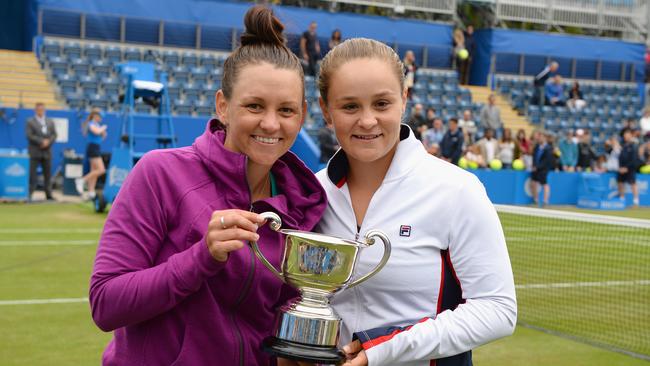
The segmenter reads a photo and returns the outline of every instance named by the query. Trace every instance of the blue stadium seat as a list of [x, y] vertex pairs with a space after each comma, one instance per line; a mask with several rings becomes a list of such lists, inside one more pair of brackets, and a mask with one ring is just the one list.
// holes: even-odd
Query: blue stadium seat
[[182, 99], [176, 99], [174, 102], [173, 109], [174, 113], [178, 115], [191, 115], [193, 110], [193, 104], [189, 101]]
[[68, 70], [68, 62], [64, 57], [58, 56], [52, 56], [47, 59], [48, 66], [51, 70], [53, 74], [54, 75], [67, 74]]
[[592, 94], [599, 95], [605, 94], [604, 93], [604, 86], [601, 84], [593, 84], [591, 90]]
[[528, 108], [528, 115], [531, 122], [531, 123], [535, 124], [539, 124], [541, 120], [541, 112], [538, 106], [536, 105], [529, 105]]
[[83, 94], [88, 95], [97, 94], [99, 89], [99, 86], [96, 78], [92, 76], [88, 75], [84, 75], [86, 76], [81, 76], [79, 79], [79, 84], [82, 90]]
[[196, 100], [200, 99], [201, 95], [201, 90], [199, 86], [192, 83], [189, 83], [184, 86], [183, 91], [183, 95], [185, 100], [192, 102], [196, 101]]
[[142, 57], [141, 52], [138, 48], [132, 47], [130, 47], [125, 50], [124, 51], [123, 56], [123, 60], [126, 61], [142, 61]]
[[183, 66], [177, 66], [173, 68], [171, 73], [173, 77], [175, 82], [179, 84], [184, 84], [188, 82], [189, 80], [189, 72], [187, 68]]
[[81, 57], [81, 47], [79, 43], [75, 42], [66, 42], [63, 47], [63, 55], [67, 57], [69, 60], [73, 60]]
[[167, 90], [170, 100], [175, 100], [179, 98], [180, 98], [180, 87], [176, 82], [172, 81], [171, 81], [167, 84]]
[[163, 53], [163, 60], [166, 65], [171, 68], [173, 68], [179, 65], [180, 63], [180, 57], [178, 53], [179, 52], [168, 50]]
[[211, 55], [206, 54], [202, 54], [200, 58], [200, 65], [208, 70], [210, 70], [219, 67], [219, 64], [216, 58]]
[[99, 60], [103, 58], [102, 54], [102, 50], [100, 46], [96, 44], [92, 43], [87, 45], [83, 48], [83, 53], [86, 59], [91, 63], [97, 60]]
[[65, 95], [66, 100], [68, 105], [71, 109], [83, 109], [85, 106], [85, 100], [84, 96], [78, 93], [70, 93]]
[[88, 75], [90, 70], [90, 66], [87, 60], [79, 58], [77, 59], [73, 59], [70, 65], [71, 70], [78, 76], [87, 75]]
[[88, 107], [100, 108], [102, 110], [106, 110], [108, 109], [110, 104], [109, 100], [105, 95], [99, 94], [92, 94], [94, 95], [87, 96], [87, 103]]
[[60, 55], [60, 46], [59, 42], [54, 40], [48, 39], [46, 38], [43, 42], [43, 44], [41, 50], [41, 57], [47, 59], [47, 58]]
[[96, 77], [99, 78], [107, 77], [111, 75], [112, 65], [105, 61], [100, 59], [101, 60], [96, 60], [92, 62], [91, 68]]
[[102, 88], [105, 94], [110, 96], [111, 95], [119, 95], [120, 91], [120, 84], [121, 84], [119, 79], [114, 77], [105, 77], [101, 79]]
[[191, 74], [193, 83], [202, 85], [208, 83], [209, 79], [209, 76], [206, 69], [203, 67], [195, 67], [191, 69]]
[[221, 83], [222, 75], [222, 69], [220, 68], [213, 68], [212, 70], [208, 69], [209, 77], [210, 75], [210, 80], [213, 82], [217, 82]]
[[150, 114], [154, 113], [154, 112], [153, 108], [149, 105], [144, 103], [139, 97], [135, 102], [134, 107], [135, 112], [141, 114]]
[[569, 116], [569, 110], [565, 107], [560, 106], [555, 108], [556, 116], [561, 119], [567, 119]]
[[110, 63], [117, 63], [122, 61], [122, 52], [120, 48], [115, 46], [108, 46], [104, 51], [104, 58]]
[[67, 74], [63, 74], [58, 76], [58, 83], [60, 87], [61, 91], [64, 95], [74, 93], [77, 91], [77, 78], [73, 75]]
[[152, 63], [157, 64], [159, 60], [163, 60], [162, 59], [159, 52], [155, 50], [147, 49], [143, 54], [142, 59], [144, 62], [148, 62]]
[[182, 58], [182, 63], [186, 68], [191, 69], [197, 67], [199, 61], [197, 56], [196, 53], [192, 52], [184, 52]]
[[199, 116], [204, 116], [208, 117], [213, 115], [214, 113], [214, 105], [215, 104], [210, 101], [205, 100], [207, 101], [196, 100], [194, 103], [194, 112]]
[[445, 76], [441, 73], [437, 72], [430, 75], [429, 83], [436, 84], [440, 85], [444, 84], [445, 80]]

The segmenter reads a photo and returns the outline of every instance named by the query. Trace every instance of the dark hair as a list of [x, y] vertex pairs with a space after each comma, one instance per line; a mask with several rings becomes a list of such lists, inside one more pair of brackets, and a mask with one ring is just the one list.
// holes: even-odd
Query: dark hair
[[[342, 37], [342, 35], [340, 29], [336, 29], [332, 32], [331, 39], [340, 41]], [[336, 39], [335, 37], [336, 35]]]
[[230, 98], [239, 72], [248, 65], [255, 65], [265, 62], [279, 68], [293, 70], [297, 72], [304, 86], [304, 74], [299, 58], [286, 47], [286, 40], [283, 34], [284, 26], [280, 20], [275, 16], [270, 8], [262, 5], [255, 5], [248, 10], [244, 18], [245, 31], [240, 38], [241, 45], [227, 57], [223, 67], [222, 91], [226, 99]]
[[450, 123], [453, 122], [457, 124], [458, 124], [458, 122], [457, 118], [451, 117], [453, 118], [449, 118], [448, 122]]

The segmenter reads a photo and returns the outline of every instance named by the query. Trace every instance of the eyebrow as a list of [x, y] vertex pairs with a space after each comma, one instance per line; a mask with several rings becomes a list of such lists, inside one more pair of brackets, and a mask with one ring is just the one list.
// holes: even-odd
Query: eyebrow
[[[372, 95], [372, 97], [376, 98], [377, 97], [383, 97], [392, 96], [396, 95], [396, 93], [392, 91], [382, 91]], [[345, 96], [337, 98], [336, 97], [335, 101], [340, 101], [355, 100], [359, 98], [355, 96], [354, 96]]]

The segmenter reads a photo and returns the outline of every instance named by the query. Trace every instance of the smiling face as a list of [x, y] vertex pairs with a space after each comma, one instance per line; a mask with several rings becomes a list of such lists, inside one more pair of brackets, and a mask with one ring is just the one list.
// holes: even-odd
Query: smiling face
[[248, 156], [250, 163], [254, 163], [264, 166], [270, 166], [281, 156], [287, 152], [293, 143], [301, 127], [306, 106], [303, 96], [302, 82], [299, 75], [294, 70], [277, 68], [267, 62], [246, 66], [241, 70], [234, 84], [231, 97], [227, 100], [222, 91], [218, 91], [216, 97], [216, 108], [219, 118], [227, 127], [226, 139], [224, 145], [228, 150]]
[[357, 58], [342, 64], [331, 76], [326, 105], [322, 98], [320, 101], [325, 120], [333, 126], [338, 140], [350, 161], [369, 163], [384, 159], [391, 159], [399, 141], [399, 137], [401, 118], [406, 106], [406, 91], [402, 86], [389, 63], [377, 58]]

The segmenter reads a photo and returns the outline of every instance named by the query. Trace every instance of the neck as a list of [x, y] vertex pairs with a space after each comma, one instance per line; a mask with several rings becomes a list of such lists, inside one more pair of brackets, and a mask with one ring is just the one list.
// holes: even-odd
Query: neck
[[253, 163], [249, 160], [247, 168], [247, 181], [251, 194], [251, 202], [253, 202], [270, 197], [271, 196], [270, 181], [270, 166], [264, 166]]

